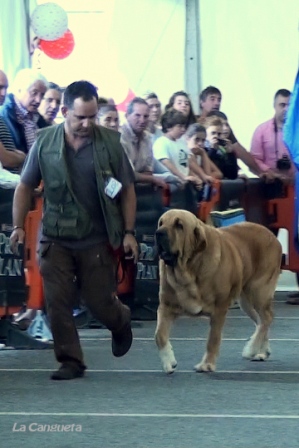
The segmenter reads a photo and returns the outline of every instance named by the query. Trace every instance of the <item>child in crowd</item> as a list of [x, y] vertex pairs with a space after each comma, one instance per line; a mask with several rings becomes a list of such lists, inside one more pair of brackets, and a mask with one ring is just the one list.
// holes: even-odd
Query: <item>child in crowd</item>
[[224, 178], [233, 180], [237, 178], [239, 169], [237, 162], [237, 158], [233, 150], [231, 143], [228, 139], [223, 139], [223, 125], [224, 123], [222, 119], [214, 116], [212, 116], [205, 119], [204, 125], [206, 129], [207, 136], [206, 137], [206, 148], [208, 155], [210, 159], [217, 167], [222, 173]]
[[169, 169], [172, 173], [180, 179], [183, 184], [189, 181], [198, 189], [201, 189], [203, 184], [202, 179], [195, 175], [190, 175], [189, 164], [189, 152], [186, 143], [181, 138], [186, 130], [186, 124], [187, 118], [181, 112], [171, 109], [164, 113], [161, 119], [162, 130], [164, 135], [156, 140], [153, 146], [154, 157]]
[[207, 183], [211, 183], [215, 179], [221, 179], [224, 177], [220, 171], [209, 158], [205, 149], [206, 133], [205, 127], [197, 123], [193, 123], [195, 124], [190, 125], [185, 134], [187, 145], [190, 152], [189, 159], [190, 173], [199, 176], [203, 181]]
[[116, 106], [109, 104], [103, 104], [101, 105], [100, 106], [98, 116], [99, 124], [104, 127], [117, 131], [119, 130], [119, 117], [118, 112]]

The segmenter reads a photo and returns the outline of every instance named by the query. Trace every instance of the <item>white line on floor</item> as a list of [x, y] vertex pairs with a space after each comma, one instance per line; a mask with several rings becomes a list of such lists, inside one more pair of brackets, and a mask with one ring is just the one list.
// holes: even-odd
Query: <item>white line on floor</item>
[[[270, 375], [295, 374], [299, 374], [299, 371], [281, 371], [243, 370], [218, 370], [214, 373], [209, 373], [209, 375], [226, 374], [265, 374]], [[163, 373], [162, 369], [88, 369], [87, 372], [94, 373], [159, 373]], [[52, 372], [54, 369], [32, 368], [6, 368], [8, 369], [1, 368], [0, 372]], [[180, 373], [195, 373], [192, 369], [188, 370], [179, 370], [179, 369], [175, 372]]]
[[299, 419], [299, 415], [285, 414], [287, 415], [273, 414], [225, 414], [192, 414], [170, 413], [158, 413], [154, 414], [144, 413], [91, 413], [59, 412], [0, 412], [0, 416], [50, 416], [84, 417], [108, 417], [131, 418], [193, 418], [226, 419]]
[[[169, 339], [172, 341], [206, 341], [207, 339], [206, 337], [204, 338], [195, 337], [187, 338], [173, 337]], [[107, 337], [98, 337], [90, 338], [80, 337], [80, 341], [111, 341], [111, 339], [108, 335]], [[274, 339], [270, 339], [270, 342], [299, 342], [299, 338], [272, 338]], [[152, 337], [134, 337], [134, 341], [153, 341], [156, 340]], [[243, 341], [243, 342], [248, 340], [248, 338], [222, 338], [222, 341]]]

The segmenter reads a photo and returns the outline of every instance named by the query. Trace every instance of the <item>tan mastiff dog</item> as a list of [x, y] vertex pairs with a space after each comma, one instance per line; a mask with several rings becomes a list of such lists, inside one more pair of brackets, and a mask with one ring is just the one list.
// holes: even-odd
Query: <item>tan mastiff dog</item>
[[195, 366], [195, 370], [199, 372], [215, 371], [221, 340], [222, 330], [228, 309], [234, 299], [240, 298], [240, 306], [255, 323], [256, 329], [243, 351], [243, 357], [252, 360], [266, 360], [270, 354], [268, 331], [273, 319], [272, 302], [280, 270], [282, 248], [275, 236], [265, 227], [251, 223], [243, 223], [217, 229], [206, 225], [189, 212], [175, 209], [163, 214], [159, 221], [156, 236], [158, 251], [160, 258], [160, 287], [157, 326], [155, 336], [163, 368], [166, 373], [172, 373], [177, 364], [169, 338], [172, 323], [179, 315], [195, 316], [206, 315], [210, 317], [210, 328], [206, 351], [200, 363]]

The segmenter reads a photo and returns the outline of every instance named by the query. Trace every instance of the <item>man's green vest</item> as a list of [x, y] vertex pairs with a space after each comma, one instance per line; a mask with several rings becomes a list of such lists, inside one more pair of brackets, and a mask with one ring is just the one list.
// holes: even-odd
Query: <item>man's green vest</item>
[[[40, 130], [37, 139], [39, 163], [44, 184], [43, 233], [49, 237], [78, 240], [86, 237], [94, 230], [91, 217], [75, 196], [72, 187], [70, 174], [66, 161], [66, 153], [64, 135], [64, 123]], [[123, 150], [118, 133], [99, 126], [94, 126], [92, 132], [93, 157], [99, 197], [104, 217], [110, 244], [115, 248], [121, 245], [123, 234], [123, 221], [119, 198], [112, 199], [107, 196], [104, 191], [106, 179], [110, 177], [116, 178], [121, 166]]]

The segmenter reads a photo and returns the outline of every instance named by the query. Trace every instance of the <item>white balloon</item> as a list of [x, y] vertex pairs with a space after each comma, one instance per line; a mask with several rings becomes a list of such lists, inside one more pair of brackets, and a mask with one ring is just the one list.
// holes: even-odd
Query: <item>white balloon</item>
[[44, 3], [44, 4], [37, 6], [33, 12], [31, 18], [31, 25], [36, 35], [41, 39], [49, 41], [53, 41], [58, 39], [64, 35], [68, 28], [68, 19], [67, 14], [63, 8], [58, 5], [54, 3]]

